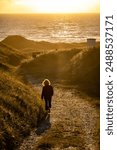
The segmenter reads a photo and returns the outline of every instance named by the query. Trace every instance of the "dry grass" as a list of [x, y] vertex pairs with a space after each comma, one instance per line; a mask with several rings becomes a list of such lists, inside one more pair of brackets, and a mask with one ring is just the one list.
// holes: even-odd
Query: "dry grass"
[[21, 62], [29, 57], [25, 56], [24, 55], [24, 54], [13, 48], [8, 46], [0, 41], [0, 149], [3, 150], [11, 150], [15, 149], [30, 132], [32, 128], [36, 126], [39, 121], [43, 118], [44, 111], [41, 106], [39, 95], [40, 94], [35, 91], [34, 91], [32, 87], [28, 85], [26, 85], [19, 80], [20, 78], [18, 75], [17, 77], [15, 72], [17, 68], [21, 63]]
[[[13, 36], [9, 36], [3, 40], [4, 43], [11, 46], [12, 47], [20, 50], [24, 52], [28, 52], [27, 53], [32, 51], [32, 52], [36, 51], [35, 52], [39, 51], [43, 52], [41, 51], [56, 50], [68, 50], [76, 48], [78, 49], [81, 48], [79, 49], [85, 48], [87, 47], [87, 43], [86, 42], [82, 43], [52, 43], [44, 41], [37, 42], [32, 40], [29, 40], [21, 36], [17, 35], [11, 35]], [[99, 42], [97, 42], [97, 45], [99, 45]]]
[[15, 78], [6, 73], [4, 73], [0, 71], [0, 96], [0, 142], [0, 150], [5, 149], [7, 150], [14, 149], [23, 139], [25, 137], [29, 134], [31, 129], [37, 125], [38, 119], [41, 119], [43, 116], [43, 110], [41, 109], [39, 96], [38, 95], [33, 89], [25, 85], [19, 81]]
[[[81, 129], [80, 127], [77, 127], [77, 131], [74, 131], [73, 134], [71, 130], [71, 134], [66, 136], [67, 132], [67, 131], [65, 133], [65, 130], [62, 125], [63, 124], [56, 124], [56, 125], [49, 129], [43, 138], [40, 139], [37, 144], [34, 149], [36, 150], [40, 149], [41, 150], [54, 148], [58, 148], [60, 149], [72, 147], [74, 148], [77, 147], [75, 148], [81, 147], [79, 148], [84, 149], [84, 147], [85, 147], [83, 143], [84, 143], [82, 136]], [[67, 130], [67, 126], [66, 129]]]
[[[41, 55], [38, 57], [29, 62], [22, 64], [21, 69], [20, 67], [20, 72], [26, 74], [31, 75], [33, 77], [37, 78], [37, 79], [41, 77], [44, 78], [53, 78], [55, 79], [60, 78], [62, 72], [62, 74], [64, 73], [66, 68], [65, 68], [68, 63], [70, 63], [70, 60], [73, 56], [81, 51], [80, 49], [72, 49], [74, 50], [64, 51], [58, 51], [60, 52], [55, 51], [51, 52]], [[62, 77], [63, 79], [63, 76]]]
[[76, 49], [60, 51], [55, 51], [51, 52], [41, 55], [38, 57], [29, 62], [22, 64], [22, 66], [20, 68], [20, 72], [24, 74], [25, 75], [29, 74], [28, 75], [37, 80], [37, 79], [42, 78], [48, 78], [55, 81], [56, 80], [58, 80], [60, 82], [64, 80], [65, 82], [66, 83], [72, 85], [76, 85], [80, 86], [81, 89], [85, 91], [89, 94], [93, 94], [94, 95], [99, 96], [100, 76], [100, 47], [97, 47], [92, 49], [86, 50], [87, 49], [82, 50], [80, 49]]
[[[78, 47], [80, 48], [75, 47], [75, 44], [68, 45], [63, 43], [54, 44], [54, 43], [43, 42], [37, 43], [32, 41], [28, 41], [21, 37], [15, 37], [16, 42], [11, 37], [3, 41], [7, 43], [1, 43], [0, 44], [0, 104], [0, 149], [7, 149], [5, 150], [15, 149], [30, 132], [32, 128], [36, 126], [38, 121], [43, 117], [44, 112], [41, 106], [39, 95], [40, 94], [35, 91], [29, 86], [23, 83], [19, 80], [19, 76], [15, 77], [13, 74], [15, 73], [17, 67], [20, 66], [21, 62], [27, 58], [27, 57], [19, 51], [11, 47], [21, 46], [23, 45], [25, 47], [20, 47], [21, 50], [28, 46], [30, 47], [31, 42], [33, 43], [32, 45], [35, 49], [34, 45], [42, 44], [38, 50], [42, 48], [47, 47], [48, 50], [58, 48], [62, 49], [63, 48], [67, 49], [76, 48], [71, 50], [57, 51], [50, 52], [42, 55], [34, 59], [29, 62], [28, 61], [22, 64], [20, 68], [20, 72], [23, 76], [26, 75], [31, 75], [34, 79], [38, 79], [42, 77], [45, 78], [58, 79], [59, 81], [64, 80], [71, 85], [80, 85], [81, 89], [89, 92], [90, 93], [99, 94], [99, 77], [99, 47], [87, 51], [83, 50], [83, 46], [82, 42]], [[55, 147], [66, 148], [70, 146], [84, 148], [83, 145], [84, 141], [81, 135], [82, 135], [83, 131], [80, 135], [81, 127], [77, 128], [78, 136], [73, 132], [72, 136], [64, 136], [63, 127], [59, 124], [55, 124], [56, 132], [51, 128], [43, 139], [39, 141], [38, 146], [37, 144], [36, 149], [47, 149]], [[95, 104], [99, 109], [99, 102], [96, 100]], [[21, 45], [20, 41], [24, 42]], [[97, 135], [97, 129], [95, 133]], [[15, 43], [17, 45], [12, 45]], [[9, 44], [10, 46], [5, 45]], [[20, 43], [19, 45], [16, 43]], [[79, 144], [82, 143], [82, 145]]]
[[100, 88], [100, 47], [95, 47], [97, 48], [90, 49], [87, 51], [83, 51], [78, 54], [72, 58], [71, 63], [71, 65], [69, 69], [68, 70], [73, 73], [71, 75], [72, 77], [72, 82], [76, 84], [80, 84], [78, 85], [82, 88], [81, 89], [93, 94], [99, 96]]
[[5, 44], [1, 42], [0, 43], [0, 69], [2, 69], [4, 71], [12, 71], [16, 66], [20, 65], [21, 61], [22, 61], [28, 57], [26, 56], [17, 50], [12, 48], [9, 46], [8, 46]]

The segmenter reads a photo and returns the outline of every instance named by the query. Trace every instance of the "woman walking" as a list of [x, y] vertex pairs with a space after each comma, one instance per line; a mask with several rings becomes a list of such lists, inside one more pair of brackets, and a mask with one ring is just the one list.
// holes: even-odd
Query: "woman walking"
[[45, 110], [48, 110], [50, 113], [51, 104], [53, 93], [53, 87], [51, 85], [50, 81], [47, 79], [45, 79], [42, 83], [43, 87], [41, 97], [42, 101], [44, 98], [45, 102]]

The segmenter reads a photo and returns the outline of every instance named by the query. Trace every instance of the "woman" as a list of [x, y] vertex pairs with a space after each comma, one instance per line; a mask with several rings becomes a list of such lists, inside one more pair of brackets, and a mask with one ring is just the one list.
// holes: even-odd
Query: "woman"
[[53, 87], [51, 85], [50, 81], [47, 79], [45, 79], [42, 83], [43, 87], [41, 97], [42, 101], [44, 98], [45, 102], [45, 110], [48, 110], [50, 113], [51, 103], [51, 102], [53, 94]]

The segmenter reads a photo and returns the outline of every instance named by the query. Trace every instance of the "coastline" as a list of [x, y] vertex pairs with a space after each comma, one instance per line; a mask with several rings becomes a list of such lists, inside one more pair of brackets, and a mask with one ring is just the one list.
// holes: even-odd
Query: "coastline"
[[31, 14], [14, 14], [4, 15], [4, 14], [0, 16], [0, 40], [2, 40], [8, 36], [9, 35], [16, 35], [14, 34], [20, 35], [28, 39], [38, 41], [47, 41], [55, 43], [56, 42], [60, 42], [64, 43], [65, 42], [69, 43], [76, 42], [80, 43], [85, 41], [88, 38], [96, 38], [99, 42], [100, 38], [100, 23], [99, 25], [100, 19], [100, 15], [98, 14], [89, 14], [81, 13], [79, 14]]
[[[40, 41], [30, 40], [22, 36], [18, 35], [9, 35], [11, 36], [7, 36], [4, 40], [0, 41], [1, 42], [7, 45], [20, 50], [26, 51], [30, 50], [29, 51], [33, 50], [34, 51], [38, 51], [53, 50], [63, 50], [78, 49], [82, 49], [87, 48], [87, 41], [85, 42], [75, 43], [77, 42], [68, 42], [70, 43], [62, 42], [56, 42]], [[96, 46], [99, 46], [100, 45], [100, 41], [96, 41]]]

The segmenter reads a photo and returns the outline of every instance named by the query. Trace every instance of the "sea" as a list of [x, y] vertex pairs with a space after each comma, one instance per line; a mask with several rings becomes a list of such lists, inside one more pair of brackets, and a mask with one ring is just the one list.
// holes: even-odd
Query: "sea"
[[96, 38], [97, 41], [100, 41], [100, 14], [0, 14], [0, 41], [10, 35], [20, 35], [28, 39], [34, 40], [37, 41], [59, 42], [65, 42], [70, 43], [75, 42], [77, 43], [84, 42], [89, 38]]

